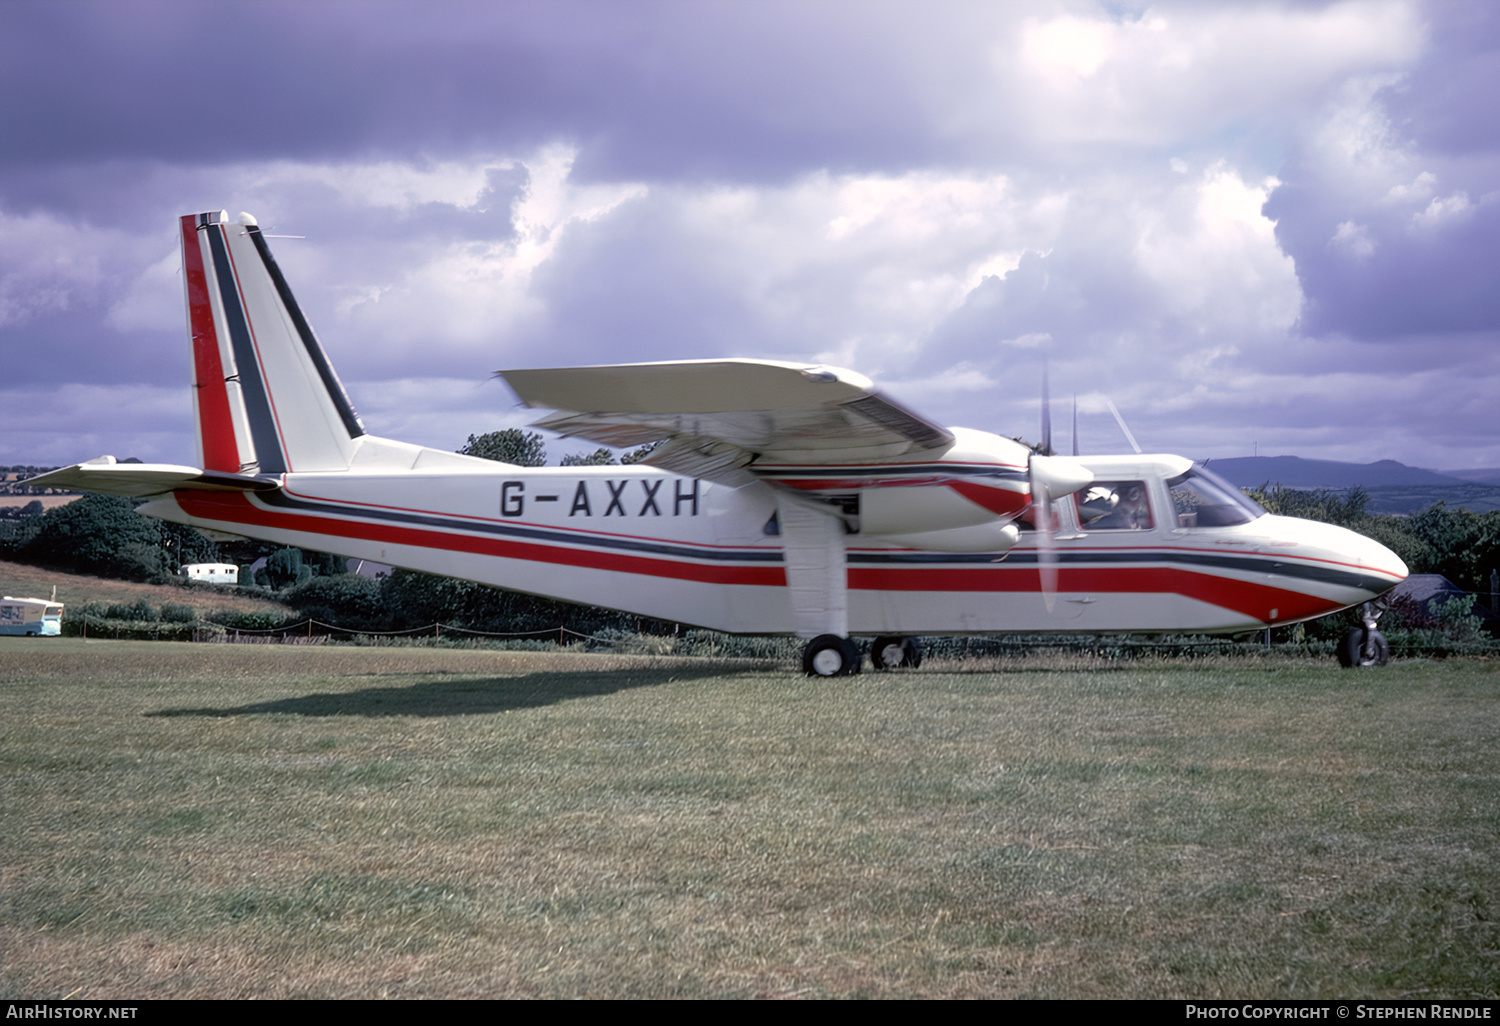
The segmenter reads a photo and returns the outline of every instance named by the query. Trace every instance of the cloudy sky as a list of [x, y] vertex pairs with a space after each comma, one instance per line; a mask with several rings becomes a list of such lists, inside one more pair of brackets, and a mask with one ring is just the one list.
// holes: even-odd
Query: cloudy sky
[[169, 463], [195, 460], [175, 216], [205, 210], [251, 211], [277, 239], [271, 244], [371, 432], [443, 448], [529, 418], [491, 372], [501, 368], [731, 356], [824, 362], [854, 368], [934, 420], [1036, 438], [1043, 364], [1061, 417], [1076, 394], [1083, 452], [1121, 451], [1127, 444], [1106, 408], [1113, 399], [1146, 449], [1203, 457], [1283, 454], [1447, 468], [1500, 467], [1500, 5], [1476, 2], [1239, 3], [517, 2], [422, 3], [7, 2], [0, 20], [0, 463], [68, 463], [104, 452]]

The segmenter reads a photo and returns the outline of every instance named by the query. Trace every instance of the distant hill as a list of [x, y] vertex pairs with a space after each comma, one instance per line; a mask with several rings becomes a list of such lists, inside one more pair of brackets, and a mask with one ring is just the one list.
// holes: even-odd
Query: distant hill
[[1376, 488], [1399, 486], [1459, 486], [1470, 483], [1459, 477], [1407, 466], [1390, 459], [1368, 464], [1306, 459], [1294, 456], [1219, 458], [1209, 462], [1210, 470], [1243, 489], [1268, 484], [1301, 489], [1339, 489], [1355, 487]]
[[1257, 488], [1266, 484], [1298, 489], [1342, 490], [1361, 486], [1368, 492], [1368, 512], [1408, 515], [1441, 501], [1452, 508], [1465, 508], [1481, 513], [1500, 510], [1500, 470], [1473, 470], [1441, 473], [1407, 466], [1389, 459], [1368, 464], [1306, 459], [1294, 456], [1212, 459], [1208, 468], [1240, 488]]
[[1476, 468], [1453, 470], [1443, 470], [1438, 473], [1461, 479], [1468, 482], [1500, 486], [1500, 466], [1490, 468]]

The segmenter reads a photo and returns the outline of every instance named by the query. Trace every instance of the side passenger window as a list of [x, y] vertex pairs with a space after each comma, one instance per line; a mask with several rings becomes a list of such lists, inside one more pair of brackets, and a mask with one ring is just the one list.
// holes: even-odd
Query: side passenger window
[[1095, 481], [1091, 486], [1075, 495], [1079, 522], [1085, 531], [1120, 530], [1151, 530], [1155, 526], [1144, 481]]

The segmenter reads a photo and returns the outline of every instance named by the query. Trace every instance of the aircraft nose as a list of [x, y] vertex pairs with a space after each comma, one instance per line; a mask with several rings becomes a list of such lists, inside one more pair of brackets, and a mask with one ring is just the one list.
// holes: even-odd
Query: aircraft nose
[[1389, 568], [1388, 572], [1397, 578], [1397, 584], [1409, 577], [1409, 568], [1397, 554], [1383, 545], [1376, 543], [1380, 553], [1385, 561], [1383, 565]]
[[1332, 528], [1337, 533], [1327, 539], [1336, 560], [1361, 570], [1366, 579], [1364, 586], [1373, 597], [1384, 593], [1409, 577], [1409, 568], [1397, 554], [1381, 543], [1360, 533], [1344, 528]]
[[1391, 588], [1401, 583], [1409, 576], [1409, 568], [1397, 554], [1379, 542], [1354, 532], [1349, 532], [1362, 543], [1358, 555], [1361, 563], [1380, 577], [1389, 579]]
[[1409, 574], [1408, 567], [1398, 555], [1376, 540], [1343, 527], [1295, 518], [1279, 517], [1273, 528], [1273, 549], [1304, 560], [1304, 568], [1322, 568], [1311, 573], [1345, 589], [1343, 601], [1351, 603], [1376, 598], [1402, 582]]

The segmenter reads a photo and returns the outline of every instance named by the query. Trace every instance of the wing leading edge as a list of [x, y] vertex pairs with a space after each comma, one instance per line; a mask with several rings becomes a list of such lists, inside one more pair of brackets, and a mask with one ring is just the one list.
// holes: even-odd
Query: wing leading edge
[[528, 407], [558, 410], [534, 426], [615, 447], [667, 440], [646, 462], [666, 469], [738, 486], [752, 479], [742, 468], [756, 458], [769, 456], [780, 462], [835, 464], [931, 457], [953, 445], [954, 434], [877, 392], [869, 379], [843, 368], [745, 359], [724, 359], [498, 372]]

